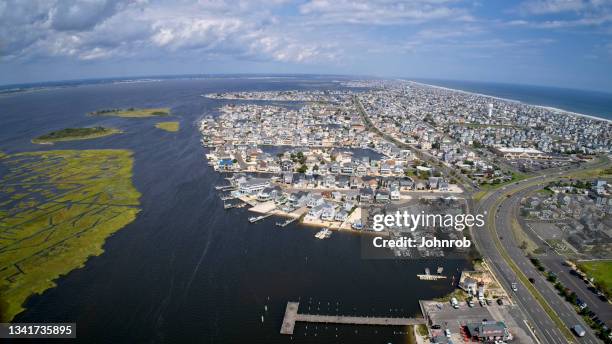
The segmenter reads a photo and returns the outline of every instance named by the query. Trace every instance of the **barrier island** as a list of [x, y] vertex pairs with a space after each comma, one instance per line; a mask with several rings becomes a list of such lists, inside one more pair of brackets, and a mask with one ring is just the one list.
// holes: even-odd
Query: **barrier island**
[[38, 137], [32, 140], [33, 143], [40, 144], [51, 144], [55, 142], [79, 140], [88, 139], [92, 139], [111, 135], [121, 133], [121, 131], [117, 129], [98, 126], [97, 127], [75, 128], [66, 128], [61, 130], [53, 131], [47, 134]]
[[175, 132], [179, 131], [180, 127], [179, 122], [177, 121], [169, 121], [167, 122], [160, 122], [155, 124], [155, 127], [163, 130], [171, 132]]
[[132, 184], [132, 171], [133, 161], [132, 152], [128, 150], [57, 150], [53, 151], [18, 153], [0, 157], [0, 276], [0, 322], [8, 322], [24, 309], [24, 303], [29, 296], [40, 293], [55, 286], [54, 280], [84, 265], [88, 258], [103, 253], [102, 247], [106, 238], [134, 220], [139, 210], [139, 200], [140, 194]]
[[171, 113], [170, 108], [127, 108], [125, 109], [105, 109], [94, 111], [89, 113], [89, 115], [96, 116], [113, 116], [131, 118], [139, 118], [161, 116], [169, 116]]

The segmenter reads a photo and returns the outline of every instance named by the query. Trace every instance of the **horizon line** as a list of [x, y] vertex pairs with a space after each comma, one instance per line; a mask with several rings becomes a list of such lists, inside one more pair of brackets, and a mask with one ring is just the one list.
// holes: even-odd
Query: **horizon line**
[[165, 79], [186, 77], [203, 76], [246, 76], [250, 75], [267, 76], [274, 76], [278, 77], [285, 76], [303, 76], [352, 77], [374, 79], [383, 79], [387, 80], [400, 79], [410, 81], [426, 80], [437, 81], [465, 82], [523, 86], [558, 89], [599, 93], [608, 95], [612, 95], [612, 90], [607, 90], [583, 88], [573, 88], [565, 86], [554, 86], [538, 84], [495, 81], [472, 80], [464, 79], [453, 79], [422, 77], [396, 76], [373, 75], [365, 74], [346, 74], [324, 73], [264, 73], [190, 73], [168, 74], [155, 74], [101, 77], [87, 77], [67, 79], [50, 80], [15, 83], [0, 83], [0, 89], [5, 89], [11, 87], [20, 87], [27, 86], [27, 88], [32, 88], [41, 85], [57, 83], [65, 83], [104, 80], [135, 80], [153, 78], [167, 78]]

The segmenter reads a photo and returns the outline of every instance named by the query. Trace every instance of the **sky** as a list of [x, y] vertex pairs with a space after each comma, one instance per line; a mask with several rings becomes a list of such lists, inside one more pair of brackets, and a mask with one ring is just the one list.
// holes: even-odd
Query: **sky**
[[612, 92], [612, 0], [427, 0], [393, 1], [310, 0], [296, 1], [274, 0], [40, 0], [0, 0], [0, 84], [22, 83], [90, 78], [185, 74], [278, 73], [338, 74], [482, 81], [578, 88]]

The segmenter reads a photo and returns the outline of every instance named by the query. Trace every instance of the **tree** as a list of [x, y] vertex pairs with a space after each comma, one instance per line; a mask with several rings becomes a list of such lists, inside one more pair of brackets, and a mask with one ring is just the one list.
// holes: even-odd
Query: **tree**
[[298, 168], [297, 172], [300, 173], [305, 173], [307, 170], [307, 166], [303, 164]]

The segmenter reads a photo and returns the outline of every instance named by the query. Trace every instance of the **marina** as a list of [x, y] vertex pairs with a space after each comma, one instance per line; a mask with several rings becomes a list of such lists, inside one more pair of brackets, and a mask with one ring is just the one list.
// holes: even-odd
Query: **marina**
[[368, 325], [393, 326], [401, 326], [425, 324], [426, 320], [422, 318], [382, 317], [354, 316], [330, 315], [306, 314], [302, 314], [298, 313], [299, 307], [299, 302], [288, 302], [286, 308], [280, 333], [283, 334], [292, 335], [294, 332], [296, 322], [318, 323], [337, 324]]

